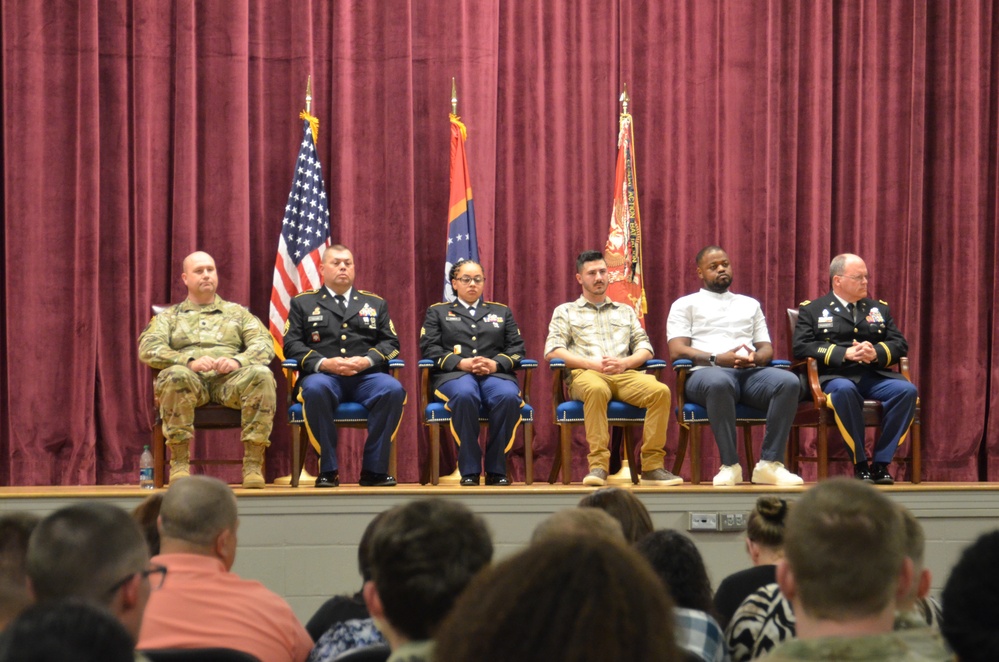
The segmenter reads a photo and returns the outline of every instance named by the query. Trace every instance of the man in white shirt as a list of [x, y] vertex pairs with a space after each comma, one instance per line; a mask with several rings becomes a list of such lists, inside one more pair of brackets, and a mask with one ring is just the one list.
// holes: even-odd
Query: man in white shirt
[[743, 476], [736, 445], [736, 403], [742, 403], [768, 413], [760, 460], [753, 470], [752, 483], [786, 486], [802, 484], [802, 479], [786, 469], [782, 463], [788, 437], [800, 396], [800, 385], [797, 377], [788, 371], [767, 366], [773, 358], [773, 350], [764, 315], [758, 301], [747, 296], [731, 293], [732, 269], [728, 254], [719, 246], [707, 246], [696, 255], [697, 273], [703, 285], [698, 292], [682, 297], [673, 303], [667, 321], [668, 347], [672, 360], [689, 359], [694, 365], [686, 381], [685, 394], [689, 400], [705, 407], [719, 451], [722, 465], [713, 482], [715, 486], [730, 486], [742, 482]]

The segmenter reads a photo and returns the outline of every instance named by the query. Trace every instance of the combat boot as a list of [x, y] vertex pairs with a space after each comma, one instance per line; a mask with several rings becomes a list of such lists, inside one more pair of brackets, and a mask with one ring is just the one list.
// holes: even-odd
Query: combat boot
[[182, 441], [176, 442], [172, 441], [168, 443], [170, 450], [170, 481], [181, 478], [190, 476], [189, 455], [189, 441]]
[[263, 473], [264, 454], [266, 445], [249, 442], [244, 442], [245, 451], [243, 461], [243, 467], [242, 471], [243, 477], [242, 487], [250, 489], [262, 489], [265, 485], [265, 480]]

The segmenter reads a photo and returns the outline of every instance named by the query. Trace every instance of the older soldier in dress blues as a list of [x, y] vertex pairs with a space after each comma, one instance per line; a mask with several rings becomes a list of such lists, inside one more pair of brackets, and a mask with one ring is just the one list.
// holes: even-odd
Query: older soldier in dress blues
[[341, 401], [360, 402], [368, 411], [368, 437], [365, 444], [359, 485], [364, 486], [394, 486], [397, 480], [388, 473], [391, 447], [402, 416], [406, 393], [401, 384], [387, 373], [388, 361], [399, 355], [399, 342], [384, 299], [372, 293], [353, 289], [355, 269], [352, 253], [347, 247], [337, 244], [324, 250], [321, 268], [324, 286], [316, 290], [305, 292], [292, 299], [285, 331], [284, 351], [286, 358], [298, 360], [302, 376], [299, 398], [302, 402], [308, 435], [321, 447], [320, 471], [315, 487], [335, 487], [340, 485], [337, 456], [337, 431], [332, 415]]
[[265, 483], [262, 471], [264, 453], [269, 441], [276, 404], [275, 381], [268, 364], [274, 355], [272, 338], [262, 322], [239, 304], [227, 302], [216, 294], [218, 282], [215, 261], [206, 252], [196, 252], [184, 258], [182, 279], [188, 289], [188, 299], [156, 315], [139, 337], [139, 359], [159, 371], [154, 388], [163, 424], [163, 431], [171, 456], [170, 480], [189, 476], [189, 445], [192, 438], [195, 408], [212, 401], [241, 411], [242, 439], [244, 444], [243, 488], [263, 488]]
[[427, 310], [420, 341], [422, 357], [435, 360], [435, 369], [431, 377], [431, 388], [446, 403], [451, 415], [452, 433], [459, 447], [458, 462], [462, 485], [478, 485], [482, 462], [482, 452], [478, 442], [480, 407], [484, 405], [489, 418], [489, 436], [486, 448], [485, 467], [487, 485], [510, 485], [505, 469], [505, 453], [512, 445], [516, 429], [520, 422], [521, 395], [514, 371], [519, 365], [524, 351], [524, 344], [512, 313], [506, 305], [482, 300], [484, 278], [482, 266], [470, 259], [452, 266], [449, 276], [457, 297], [454, 302], [434, 304]]
[[[854, 254], [840, 254], [830, 264], [831, 292], [816, 301], [805, 301], [800, 304], [799, 317], [793, 336], [793, 352], [796, 358], [816, 357], [819, 367], [819, 379], [824, 392], [828, 394], [838, 427], [854, 459], [856, 477], [867, 482], [890, 485], [894, 482], [888, 470], [896, 449], [908, 431], [914, 417], [917, 394], [917, 388], [898, 372], [888, 369], [907, 353], [907, 342], [895, 324], [886, 302], [867, 298], [869, 275], [865, 262]], [[883, 415], [881, 433], [875, 447], [873, 466], [869, 466], [864, 446], [863, 402], [866, 397], [882, 402]]]

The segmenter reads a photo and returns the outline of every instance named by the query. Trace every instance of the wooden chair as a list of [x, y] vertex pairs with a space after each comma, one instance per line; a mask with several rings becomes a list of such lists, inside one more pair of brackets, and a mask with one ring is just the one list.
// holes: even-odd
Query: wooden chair
[[[194, 429], [198, 430], [242, 428], [241, 410], [230, 408], [220, 404], [209, 403], [195, 409]], [[169, 482], [169, 473], [166, 469], [165, 439], [162, 428], [162, 420], [158, 401], [154, 396], [155, 419], [152, 431], [151, 446], [154, 463], [154, 484], [156, 488], [161, 488]], [[220, 465], [232, 464], [242, 466], [243, 458], [243, 448], [241, 443], [239, 457], [235, 459], [196, 459], [192, 456], [189, 462], [191, 466]], [[156, 304], [152, 306], [153, 316], [167, 309], [170, 305]], [[153, 369], [154, 382], [160, 371]], [[199, 453], [206, 453], [205, 449], [198, 448]], [[193, 442], [188, 451], [194, 450]]]
[[[561, 471], [563, 484], [571, 484], [571, 455], [572, 427], [584, 423], [583, 401], [569, 399], [564, 380], [565, 362], [560, 359], [552, 359], [549, 364], [552, 376], [552, 398], [554, 419], [560, 430], [559, 450], [555, 455], [548, 482], [555, 483]], [[608, 405], [608, 421], [610, 428], [621, 427], [623, 431], [622, 454], [626, 457], [633, 468], [631, 472], [633, 484], [639, 484], [640, 463], [635, 456], [635, 450], [632, 429], [645, 423], [645, 408], [639, 408], [621, 401], [611, 400]], [[661, 359], [651, 359], [644, 364], [643, 369], [659, 378], [667, 363]]]
[[[695, 485], [700, 484], [701, 470], [701, 427], [710, 424], [706, 408], [699, 404], [686, 401], [685, 392], [686, 380], [694, 363], [687, 359], [680, 359], [672, 363], [677, 376], [676, 391], [675, 396], [677, 400], [676, 415], [680, 430], [676, 458], [672, 472], [679, 476], [689, 442], [690, 452], [691, 483]], [[755, 465], [751, 430], [753, 426], [766, 424], [766, 412], [742, 404], [736, 403], [736, 424], [743, 432], [745, 456], [750, 472]], [[775, 360], [770, 364], [775, 367], [788, 368], [791, 362], [784, 360]]]
[[[451, 413], [442, 402], [431, 393], [430, 384], [430, 374], [434, 364], [433, 360], [423, 359], [418, 362], [421, 373], [420, 401], [421, 409], [424, 413], [424, 426], [428, 433], [429, 444], [428, 455], [421, 472], [421, 484], [438, 485], [440, 476], [440, 443], [442, 427], [450, 425]], [[533, 408], [530, 404], [530, 393], [533, 371], [539, 365], [536, 360], [526, 359], [521, 361], [519, 372], [522, 376], [520, 385], [523, 401], [520, 413], [524, 437], [525, 461], [525, 484], [533, 484]], [[486, 410], [481, 410], [479, 415], [480, 427], [489, 423]], [[509, 454], [507, 454], [507, 476], [511, 475]]]
[[[302, 435], [302, 429], [305, 424], [303, 405], [295, 399], [295, 385], [299, 370], [298, 360], [285, 359], [282, 364], [288, 386], [287, 391], [288, 419], [292, 435], [292, 462], [291, 487], [298, 487], [309, 440], [308, 435]], [[359, 403], [349, 402], [340, 402], [334, 414], [334, 424], [339, 428], [347, 428], [366, 429], [369, 411]], [[388, 361], [390, 375], [398, 380], [400, 370], [406, 365], [402, 359], [392, 359]], [[397, 466], [397, 446], [393, 443], [390, 451], [389, 474], [395, 477]]]
[[[788, 447], [789, 471], [798, 474], [798, 463], [803, 462], [817, 462], [817, 479], [821, 480], [828, 477], [829, 454], [828, 439], [829, 429], [836, 426], [833, 410], [828, 407], [826, 395], [823, 391], [819, 381], [818, 363], [813, 357], [792, 364], [792, 369], [805, 377], [807, 397], [799, 406], [793, 425]], [[908, 433], [907, 443], [911, 448], [910, 456], [906, 457], [896, 454], [894, 461], [901, 464], [910, 464], [910, 481], [915, 484], [921, 483], [921, 406], [917, 398], [914, 418]], [[863, 411], [864, 427], [876, 427], [880, 433], [882, 417], [882, 407], [880, 401], [864, 399]], [[814, 428], [816, 432], [816, 454], [812, 456], [801, 454], [800, 428]], [[788, 308], [787, 313], [789, 355], [793, 355], [792, 346], [794, 330], [798, 319], [798, 309]], [[909, 357], [902, 357], [897, 365], [900, 373], [911, 382]]]

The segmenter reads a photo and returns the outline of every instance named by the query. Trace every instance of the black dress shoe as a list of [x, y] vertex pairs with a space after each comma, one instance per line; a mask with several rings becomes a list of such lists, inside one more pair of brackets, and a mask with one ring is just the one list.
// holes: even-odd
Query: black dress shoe
[[493, 474], [491, 473], [486, 475], [486, 485], [503, 486], [507, 486], [511, 484], [511, 481], [503, 474]]
[[478, 486], [480, 483], [480, 479], [479, 475], [475, 474], [468, 474], [462, 476], [459, 484], [462, 486]]
[[873, 483], [874, 481], [872, 477], [869, 465], [866, 461], [855, 464], [854, 477], [867, 483]]
[[337, 470], [320, 473], [315, 482], [315, 487], [320, 488], [333, 488], [339, 486], [339, 477], [338, 470]]
[[362, 471], [360, 476], [359, 485], [365, 487], [388, 487], [395, 486], [397, 482], [394, 477], [387, 474], [366, 471]]
[[874, 483], [878, 485], [893, 485], [894, 481], [888, 470], [888, 465], [885, 463], [874, 462], [872, 466], [871, 475]]

